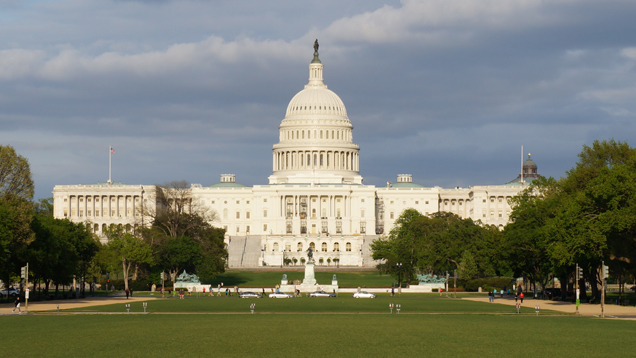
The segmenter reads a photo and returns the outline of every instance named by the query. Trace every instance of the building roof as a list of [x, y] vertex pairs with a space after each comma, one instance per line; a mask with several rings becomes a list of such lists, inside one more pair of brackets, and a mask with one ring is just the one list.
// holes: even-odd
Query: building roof
[[389, 184], [388, 188], [424, 188], [424, 186], [416, 183], [408, 182], [396, 182], [398, 183], [393, 183]]
[[211, 187], [247, 187], [244, 185], [239, 183], [233, 182], [219, 182], [208, 186]]

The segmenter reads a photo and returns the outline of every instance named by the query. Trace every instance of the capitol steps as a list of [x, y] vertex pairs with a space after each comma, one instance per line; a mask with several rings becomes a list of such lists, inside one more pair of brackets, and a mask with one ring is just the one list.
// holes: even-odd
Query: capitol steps
[[261, 255], [261, 236], [248, 236], [247, 239], [244, 252], [243, 251], [242, 267], [258, 267], [258, 262]]
[[237, 267], [241, 267], [241, 263], [246, 243], [246, 237], [236, 236], [231, 236], [227, 247], [228, 253], [228, 267], [230, 268]]
[[373, 241], [380, 237], [379, 235], [369, 235], [364, 237], [364, 241], [362, 245], [362, 249], [363, 265], [366, 267], [374, 267], [381, 262], [379, 261], [375, 261], [371, 258], [373, 253], [371, 249], [371, 245]]
[[228, 268], [258, 267], [258, 261], [261, 255], [261, 236], [232, 236], [228, 245]]

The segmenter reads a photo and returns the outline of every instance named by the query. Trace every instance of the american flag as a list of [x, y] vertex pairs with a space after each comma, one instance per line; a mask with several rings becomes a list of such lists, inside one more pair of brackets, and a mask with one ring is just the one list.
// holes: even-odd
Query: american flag
[[114, 148], [110, 147], [110, 153], [113, 153], [114, 155], [115, 151]]

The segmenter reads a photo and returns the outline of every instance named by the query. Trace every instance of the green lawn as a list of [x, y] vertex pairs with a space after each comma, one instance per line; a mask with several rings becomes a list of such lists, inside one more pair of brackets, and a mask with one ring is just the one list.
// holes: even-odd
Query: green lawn
[[[298, 280], [302, 281], [304, 277], [304, 271], [229, 271], [220, 274], [213, 280], [204, 281], [205, 284], [211, 284], [215, 287], [222, 282], [225, 286], [232, 287], [236, 286], [243, 287], [273, 287], [281, 282], [282, 274], [287, 274], [288, 280], [291, 282]], [[315, 273], [317, 281], [321, 284], [330, 284], [334, 273], [337, 275], [338, 281], [340, 287], [391, 287], [391, 284], [396, 281], [392, 276], [382, 274], [378, 271], [362, 271], [358, 272], [338, 271], [318, 271]]]
[[17, 316], [3, 317], [0, 327], [3, 355], [9, 357], [39, 356], [54, 357], [84, 357], [121, 356], [132, 357], [161, 356], [266, 357], [275, 356], [308, 357], [313, 356], [336, 357], [443, 357], [540, 356], [571, 357], [627, 357], [633, 355], [633, 346], [629, 343], [636, 334], [636, 323], [632, 321], [606, 320], [568, 316], [552, 317], [484, 315], [401, 315], [281, 314], [177, 315], [103, 315]]
[[[516, 312], [514, 306], [501, 305], [484, 302], [465, 301], [460, 299], [448, 299], [431, 296], [411, 295], [404, 295], [400, 297], [392, 297], [388, 295], [381, 295], [374, 299], [353, 299], [350, 294], [343, 294], [335, 298], [312, 298], [306, 297], [283, 299], [264, 298], [260, 299], [241, 299], [235, 296], [207, 297], [186, 296], [183, 300], [175, 298], [148, 300], [147, 312], [168, 313], [242, 313], [249, 312], [250, 303], [255, 303], [257, 313], [299, 313], [303, 314], [316, 313], [359, 313], [366, 314], [389, 313], [389, 303], [401, 304], [401, 313], [435, 313], [508, 314]], [[68, 310], [74, 312], [125, 312], [125, 303]], [[130, 302], [132, 312], [143, 312], [142, 302]], [[522, 313], [534, 313], [533, 306], [522, 307]], [[542, 314], [563, 314], [558, 312], [543, 311]]]

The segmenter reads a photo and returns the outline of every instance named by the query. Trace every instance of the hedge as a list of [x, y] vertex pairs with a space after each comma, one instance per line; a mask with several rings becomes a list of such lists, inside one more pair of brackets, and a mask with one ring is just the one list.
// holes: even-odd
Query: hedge
[[466, 291], [477, 291], [480, 286], [484, 291], [488, 291], [496, 289], [500, 290], [504, 288], [504, 285], [508, 289], [512, 289], [513, 278], [507, 277], [492, 277], [488, 278], [483, 278], [475, 279], [468, 281], [465, 285]]

